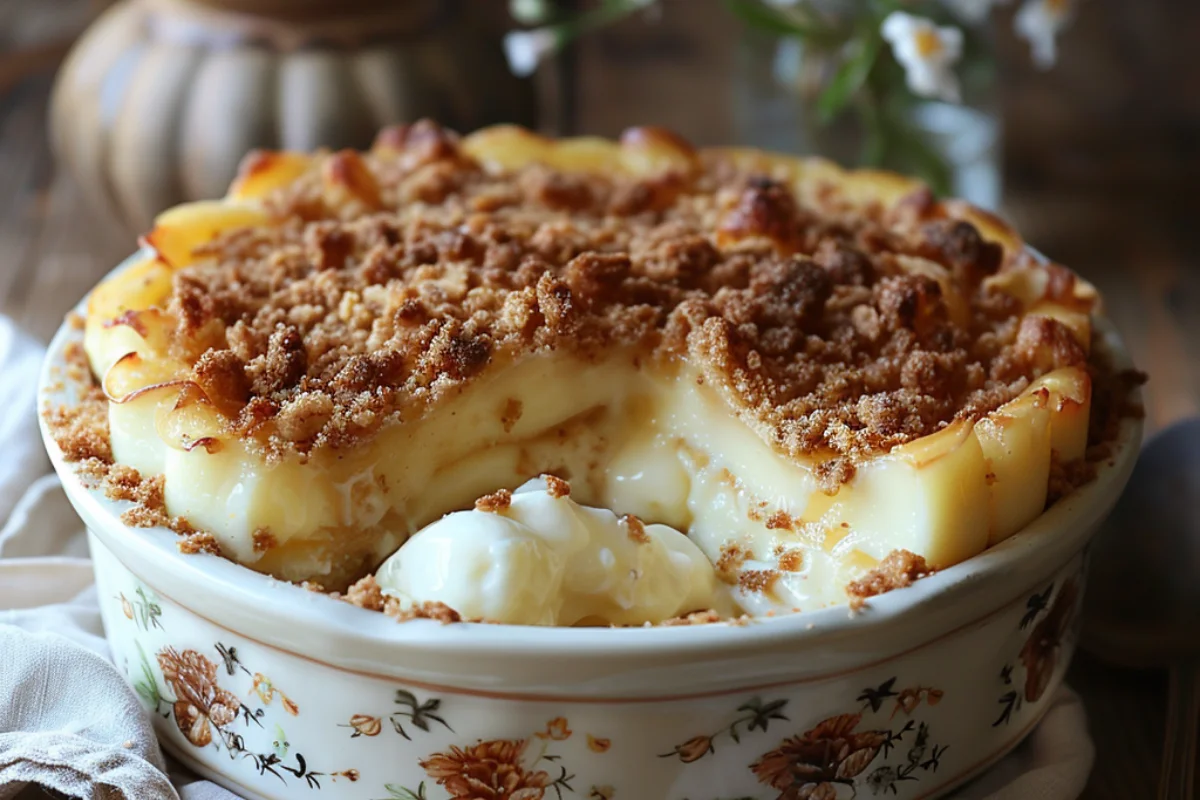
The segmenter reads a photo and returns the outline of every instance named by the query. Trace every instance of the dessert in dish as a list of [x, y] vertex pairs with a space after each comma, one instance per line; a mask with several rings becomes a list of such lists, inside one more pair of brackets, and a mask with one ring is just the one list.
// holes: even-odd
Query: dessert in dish
[[1081, 478], [1088, 445], [1110, 434], [1111, 399], [1094, 391], [1111, 380], [1091, 343], [1096, 292], [1067, 269], [1035, 259], [1007, 225], [962, 203], [937, 201], [923, 186], [890, 174], [844, 171], [826, 162], [737, 150], [695, 150], [669, 133], [635, 128], [617, 142], [593, 139], [550, 140], [507, 126], [462, 137], [424, 122], [385, 131], [369, 153], [254, 154], [225, 199], [168, 210], [145, 238], [144, 257], [98, 286], [88, 301], [84, 350], [104, 396], [111, 461], [157, 483], [159, 505], [191, 533], [190, 544], [284, 579], [396, 598], [401, 611], [439, 603], [461, 617], [532, 624], [639, 624], [710, 611], [706, 618], [803, 611], [862, 599], [963, 561], [1018, 531], [1043, 511], [1051, 494]]

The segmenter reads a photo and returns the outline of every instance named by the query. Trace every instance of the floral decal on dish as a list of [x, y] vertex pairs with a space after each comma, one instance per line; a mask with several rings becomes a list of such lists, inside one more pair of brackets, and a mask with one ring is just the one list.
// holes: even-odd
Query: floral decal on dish
[[[929, 724], [909, 718], [901, 727], [892, 722], [898, 714], [910, 718], [922, 704], [935, 705], [944, 697], [940, 689], [919, 685], [897, 690], [895, 676], [877, 686], [865, 688], [856, 698], [861, 709], [828, 717], [805, 731], [785, 738], [774, 748], [763, 753], [747, 766], [759, 783], [777, 791], [777, 800], [837, 800], [842, 787], [852, 798], [864, 784], [877, 794], [898, 793], [897, 784], [920, 779], [921, 773], [936, 772], [947, 746], [932, 744]], [[764, 703], [757, 697], [738, 707], [739, 716], [715, 734], [694, 736], [659, 757], [676, 757], [684, 763], [694, 763], [715, 751], [714, 739], [727, 732], [735, 744], [741, 743], [741, 725], [747, 732], [760, 730], [766, 733], [771, 720], [789, 720], [783, 712], [789, 700], [781, 699]], [[902, 744], [907, 746], [903, 759], [894, 759]]]
[[163, 629], [160, 619], [162, 615], [162, 609], [156, 597], [143, 587], [139, 585], [135, 589], [133, 598], [127, 598], [123, 592], [118, 594], [114, 599], [119, 600], [123, 615], [128, 619], [133, 620], [139, 629], [148, 631], [152, 628]]
[[1078, 580], [1073, 577], [1064, 581], [1056, 596], [1053, 583], [1043, 591], [1032, 594], [1026, 601], [1026, 611], [1019, 624], [1019, 630], [1031, 630], [1018, 655], [1024, 674], [1024, 682], [1019, 685], [1013, 674], [1016, 668], [1015, 663], [1007, 663], [1002, 667], [999, 678], [1005, 689], [998, 701], [1002, 711], [991, 726], [1007, 725], [1026, 702], [1031, 703], [1039, 701], [1048, 688], [1058, 665], [1062, 650], [1077, 616], [1079, 593]]
[[[555, 743], [568, 740], [574, 734], [566, 717], [556, 717], [547, 721], [545, 728], [524, 738], [483, 740], [468, 746], [453, 745], [419, 760], [418, 764], [432, 782], [446, 791], [453, 800], [545, 800], [552, 790], [556, 798], [577, 794], [571, 783], [575, 776], [560, 762], [562, 757], [551, 751]], [[392, 784], [385, 785], [389, 800], [427, 800], [426, 782], [422, 782], [414, 789]], [[616, 794], [611, 786], [592, 786], [586, 796], [591, 800], [612, 800]], [[587, 734], [588, 746], [594, 752], [606, 752], [612, 741]]]
[[[401, 689], [396, 691], [394, 701], [400, 708], [385, 717], [394, 731], [405, 739], [411, 741], [412, 737], [405, 728], [405, 720], [413, 726], [427, 733], [431, 731], [433, 722], [452, 732], [454, 731], [439, 713], [442, 701], [438, 698], [432, 698], [421, 702], [413, 692]], [[365, 714], [354, 714], [347, 722], [339, 726], [352, 729], [351, 738], [362, 736], [373, 737], [379, 735], [383, 728], [383, 717]]]
[[667, 758], [676, 757], [684, 763], [693, 763], [716, 751], [714, 741], [723, 735], [727, 735], [735, 744], [740, 743], [742, 734], [741, 727], [745, 725], [747, 733], [759, 730], [766, 733], [771, 720], [789, 721], [782, 711], [788, 701], [784, 698], [765, 703], [757, 696], [736, 708], [740, 715], [727, 725], [712, 734], [698, 735], [678, 744], [669, 752], [659, 754], [659, 758]]
[[[220, 662], [195, 649], [163, 646], [150, 658], [137, 640], [139, 662], [135, 670], [128, 670], [136, 693], [153, 712], [174, 721], [184, 740], [194, 748], [214, 748], [227, 753], [232, 760], [249, 759], [260, 775], [272, 774], [287, 786], [290, 775], [312, 789], [320, 789], [322, 778], [355, 782], [360, 778], [356, 768], [327, 772], [312, 769], [303, 754], [293, 750], [283, 727], [275, 722], [269, 752], [257, 752], [246, 745], [246, 737], [238, 729], [264, 729], [264, 718], [277, 697], [285, 714], [295, 717], [300, 714], [300, 707], [264, 674], [250, 670], [242, 663], [236, 647], [215, 643]], [[259, 707], [253, 709], [218, 679], [222, 663], [228, 676], [243, 674], [249, 678], [251, 686], [247, 697], [259, 699]], [[154, 603], [149, 597], [138, 592], [140, 602]], [[144, 616], [136, 610], [129, 618], [137, 621]], [[161, 685], [153, 667], [161, 674]], [[147, 629], [143, 623], [138, 622], [139, 629]], [[158, 614], [144, 618], [157, 620]]]

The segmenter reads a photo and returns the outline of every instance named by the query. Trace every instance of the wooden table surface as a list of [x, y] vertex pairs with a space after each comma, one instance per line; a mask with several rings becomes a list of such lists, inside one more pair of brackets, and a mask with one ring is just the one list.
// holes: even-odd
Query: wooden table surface
[[[1005, 211], [1043, 251], [1077, 269], [1098, 285], [1107, 300], [1109, 314], [1124, 334], [1137, 364], [1153, 376], [1146, 393], [1150, 429], [1197, 411], [1200, 394], [1200, 367], [1196, 344], [1200, 339], [1200, 237], [1196, 232], [1197, 205], [1192, 192], [1164, 190], [1158, 186], [1099, 191], [1095, 187], [1042, 181], [1011, 174]], [[90, 10], [87, 2], [28, 0], [0, 1], [0, 259], [0, 309], [38, 337], [48, 339], [66, 310], [107, 270], [132, 249], [132, 242], [94, 214], [53, 161], [47, 141], [46, 108], [54, 70], [74, 32]], [[1098, 754], [1096, 767], [1085, 797], [1091, 800], [1127, 800], [1154, 796], [1164, 722], [1165, 677], [1158, 672], [1138, 673], [1109, 668], [1082, 652], [1072, 665], [1068, 680], [1085, 698]]]

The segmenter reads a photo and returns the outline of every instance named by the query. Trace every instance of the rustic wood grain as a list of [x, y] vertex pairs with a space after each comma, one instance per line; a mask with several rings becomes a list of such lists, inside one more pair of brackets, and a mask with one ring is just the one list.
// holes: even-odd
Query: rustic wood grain
[[[1092, 0], [1065, 44], [1060, 69], [1046, 76], [1027, 67], [1022, 46], [1005, 35], [998, 38], [1005, 76], [1007, 213], [1046, 254], [1079, 270], [1105, 294], [1108, 312], [1125, 336], [1136, 362], [1152, 374], [1146, 393], [1149, 427], [1156, 428], [1200, 409], [1200, 194], [1192, 188], [1200, 177], [1200, 58], [1180, 55], [1200, 40], [1200, 7], [1192, 0]], [[55, 167], [46, 143], [45, 115], [53, 68], [66, 37], [103, 3], [92, 0], [1, 0], [0, 19], [0, 310], [46, 339], [72, 304], [133, 245], [88, 208], [68, 177]], [[587, 101], [565, 125], [592, 133], [613, 134], [627, 125], [650, 122], [676, 127], [703, 143], [725, 142], [731, 138], [729, 66], [738, 55], [728, 19], [716, 4], [673, 0], [659, 28], [630, 23], [583, 44], [573, 74]], [[1110, 668], [1084, 653], [1075, 658], [1067, 680], [1085, 697], [1098, 756], [1086, 800], [1133, 800], [1154, 796], [1164, 723], [1165, 681], [1161, 672], [1136, 673]]]

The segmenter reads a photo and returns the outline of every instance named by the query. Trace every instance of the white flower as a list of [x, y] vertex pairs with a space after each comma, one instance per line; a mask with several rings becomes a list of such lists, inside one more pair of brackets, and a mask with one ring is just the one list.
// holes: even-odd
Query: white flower
[[897, 11], [888, 15], [881, 28], [882, 37], [888, 41], [898, 62], [905, 68], [908, 88], [918, 96], [936, 98], [951, 102], [959, 102], [960, 94], [958, 80], [951, 68], [961, 58], [963, 43], [962, 31], [955, 27], [940, 27], [927, 19]]
[[511, 16], [520, 23], [524, 25], [536, 25], [542, 23], [549, 16], [548, 0], [510, 0], [509, 9]]
[[1072, 19], [1075, 8], [1075, 0], [1027, 0], [1015, 16], [1014, 25], [1017, 34], [1028, 41], [1031, 47], [1033, 61], [1039, 68], [1048, 69], [1054, 65], [1057, 55], [1057, 37]]
[[1009, 0], [942, 0], [943, 4], [960, 20], [965, 24], [975, 26], [985, 22], [994, 6], [1006, 4]]
[[532, 74], [542, 59], [556, 50], [558, 46], [558, 36], [554, 30], [547, 27], [528, 31], [518, 30], [508, 32], [503, 38], [503, 47], [511, 70], [517, 77], [525, 77]]

